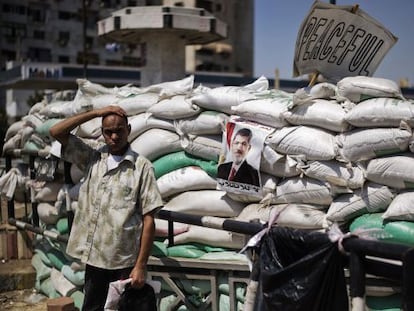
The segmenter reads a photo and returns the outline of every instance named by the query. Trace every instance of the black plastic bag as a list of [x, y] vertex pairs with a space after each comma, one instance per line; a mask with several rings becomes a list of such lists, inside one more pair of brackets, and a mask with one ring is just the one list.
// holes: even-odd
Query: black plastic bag
[[260, 298], [255, 302], [260, 311], [275, 311], [279, 310], [288, 311], [348, 311], [348, 298], [344, 273], [344, 257], [339, 251], [336, 243], [332, 243], [326, 234], [279, 227], [274, 227], [261, 239], [260, 250], [260, 281], [259, 292]]
[[127, 284], [120, 298], [118, 308], [119, 311], [157, 311], [156, 300], [155, 292], [151, 285], [146, 283], [142, 288], [134, 288]]

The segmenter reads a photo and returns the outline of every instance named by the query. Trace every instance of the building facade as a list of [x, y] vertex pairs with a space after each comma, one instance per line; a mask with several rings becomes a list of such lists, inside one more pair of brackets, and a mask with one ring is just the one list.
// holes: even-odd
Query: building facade
[[203, 46], [190, 46], [186, 48], [186, 69], [187, 73], [202, 72], [216, 72], [235, 73], [245, 76], [253, 76], [253, 32], [254, 0], [187, 0], [183, 1], [165, 0], [152, 1], [138, 0], [85, 0], [81, 1], [61, 0], [0, 0], [0, 20], [2, 20], [0, 42], [0, 69], [4, 70], [7, 61], [94, 65], [106, 66], [137, 67], [144, 66], [147, 58], [145, 43], [127, 44], [121, 44], [113, 42], [106, 42], [97, 36], [97, 21], [109, 16], [111, 11], [117, 10], [129, 6], [159, 5], [197, 7], [203, 8], [211, 13], [228, 25], [228, 38], [219, 42], [213, 43]]

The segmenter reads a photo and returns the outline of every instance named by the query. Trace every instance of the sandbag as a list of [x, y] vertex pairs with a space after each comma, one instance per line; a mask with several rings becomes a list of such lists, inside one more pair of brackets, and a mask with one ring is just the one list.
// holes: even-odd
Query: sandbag
[[386, 220], [395, 220], [414, 221], [414, 194], [413, 190], [408, 192], [405, 192], [397, 194], [392, 201], [385, 212], [383, 213], [382, 218]]
[[181, 137], [181, 148], [188, 153], [200, 158], [207, 160], [211, 160], [217, 162], [222, 151], [222, 135], [202, 135], [194, 136], [190, 135], [190, 136]]
[[407, 151], [409, 142], [412, 136], [411, 128], [409, 128], [407, 124], [402, 124], [400, 128], [385, 128], [363, 129], [354, 130], [337, 136], [338, 155], [338, 159], [341, 160], [354, 162], [367, 160], [382, 156]]
[[215, 111], [203, 111], [198, 115], [194, 117], [175, 120], [174, 124], [176, 129], [176, 132], [181, 135], [185, 134], [200, 135], [204, 135], [221, 134], [229, 117], [228, 115]]
[[327, 212], [327, 220], [331, 222], [336, 222], [340, 223], [349, 221], [361, 215], [368, 213], [373, 213], [385, 211], [394, 197], [394, 195], [387, 186], [370, 182], [365, 184], [363, 188], [356, 190], [350, 194], [343, 194], [338, 196], [334, 199]]
[[353, 76], [351, 77], [346, 77], [337, 82], [337, 96], [339, 100], [344, 99], [344, 98], [350, 100], [351, 102], [358, 103], [363, 100], [375, 97], [403, 98], [400, 87], [393, 81], [388, 79], [380, 78], [376, 77], [358, 76]]
[[404, 154], [378, 158], [370, 160], [367, 166], [366, 171], [366, 178], [371, 181], [391, 187], [399, 189], [410, 189], [414, 188], [414, 175], [411, 169], [406, 169], [414, 167], [414, 155], [410, 153], [404, 153]]
[[245, 235], [222, 230], [192, 225], [191, 225], [188, 231], [184, 233], [174, 236], [174, 244], [178, 244], [199, 243], [206, 244], [212, 246], [223, 247], [231, 249], [242, 249], [246, 241], [247, 241]]
[[278, 152], [287, 155], [302, 155], [308, 160], [330, 160], [336, 157], [335, 144], [335, 136], [331, 133], [325, 130], [308, 126], [294, 126], [290, 127], [285, 127], [277, 130], [266, 138], [265, 143]]
[[160, 157], [173, 152], [181, 151], [182, 148], [179, 137], [176, 133], [166, 130], [154, 128], [148, 130], [139, 136], [130, 143], [131, 147], [134, 151], [152, 161]]
[[241, 117], [261, 124], [268, 125], [275, 128], [279, 128], [288, 125], [288, 122], [284, 119], [284, 114], [292, 104], [292, 94], [287, 93], [279, 90], [270, 90], [256, 95], [256, 99], [247, 100], [236, 106], [231, 107], [232, 113]]
[[[168, 222], [167, 220], [155, 218], [155, 236], [160, 237], [167, 237], [168, 235]], [[173, 235], [175, 235], [188, 231], [189, 225], [187, 224], [177, 222], [173, 222]]]
[[153, 116], [158, 118], [162, 118], [171, 120], [175, 120], [195, 116], [201, 112], [201, 108], [190, 100], [186, 95], [177, 95], [170, 98], [164, 99], [157, 102], [147, 109], [147, 113], [151, 114]]
[[168, 130], [174, 133], [175, 129], [173, 121], [157, 118], [147, 113], [141, 113], [130, 117], [129, 116], [128, 121], [131, 127], [131, 131], [128, 137], [128, 141], [130, 142], [143, 133], [148, 130], [155, 128]]
[[347, 165], [338, 161], [330, 160], [332, 161], [310, 161], [306, 164], [300, 167], [303, 172], [306, 176], [326, 182], [331, 185], [343, 187], [348, 187], [351, 189], [357, 189], [362, 187], [365, 181], [364, 172], [362, 168], [358, 166], [353, 164]]
[[210, 176], [200, 168], [196, 166], [188, 166], [183, 168], [178, 169], [166, 174], [157, 179], [157, 184], [160, 191], [162, 197], [165, 198], [182, 192], [194, 190], [212, 189], [216, 189], [217, 185], [216, 179]]
[[192, 215], [226, 217], [233, 217], [238, 215], [246, 204], [244, 204], [233, 200], [227, 196], [225, 191], [215, 190], [197, 190], [195, 191], [189, 191], [180, 193], [165, 204], [163, 209], [178, 212], [187, 213]]
[[161, 157], [153, 161], [154, 173], [157, 179], [162, 176], [170, 172], [183, 167], [190, 166], [196, 166], [200, 167], [212, 177], [216, 177], [217, 173], [217, 162], [213, 161], [208, 161], [192, 155], [187, 153], [183, 151], [178, 151], [180, 152], [171, 153]]
[[414, 102], [409, 100], [396, 99], [392, 98], [371, 98], [360, 103], [347, 112], [345, 116], [345, 120], [352, 125], [356, 127], [399, 127], [401, 121], [405, 121], [409, 126], [414, 127]]

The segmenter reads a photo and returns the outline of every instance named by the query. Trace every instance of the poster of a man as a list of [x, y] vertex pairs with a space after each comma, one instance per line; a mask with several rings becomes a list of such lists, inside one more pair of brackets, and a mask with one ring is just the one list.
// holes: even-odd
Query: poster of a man
[[218, 166], [218, 172], [217, 177], [231, 181], [237, 182], [244, 183], [256, 186], [260, 186], [260, 179], [258, 170], [251, 165], [247, 162], [246, 157], [251, 148], [252, 131], [248, 128], [241, 128], [235, 134], [231, 143], [230, 149], [232, 156], [232, 162], [224, 163]]
[[223, 146], [221, 158], [217, 171], [217, 188], [225, 191], [229, 193], [260, 197], [262, 193], [262, 187], [260, 173], [260, 169], [261, 157], [265, 139], [269, 133], [269, 129], [265, 126], [241, 118], [233, 115], [226, 124], [225, 130], [223, 134]]

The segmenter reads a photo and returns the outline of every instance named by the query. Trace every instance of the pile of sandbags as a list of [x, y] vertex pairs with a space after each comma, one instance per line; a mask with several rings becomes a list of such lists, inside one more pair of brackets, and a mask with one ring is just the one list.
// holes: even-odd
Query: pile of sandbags
[[[385, 230], [378, 238], [414, 245], [412, 215], [414, 176], [411, 172], [414, 167], [414, 141], [412, 131], [414, 120], [414, 102], [404, 99], [398, 86], [392, 81], [380, 78], [358, 77], [345, 78], [336, 84], [323, 83], [291, 93], [270, 89], [266, 78], [261, 77], [246, 86], [225, 86], [213, 88], [194, 86], [194, 76], [185, 79], [139, 88], [130, 85], [108, 88], [83, 79], [78, 80], [78, 89], [72, 101], [62, 100], [58, 94], [50, 101], [44, 100], [32, 107], [28, 115], [11, 126], [6, 135], [5, 152], [15, 149], [36, 150], [42, 154], [58, 157], [59, 153], [47, 129], [60, 120], [76, 113], [109, 105], [119, 105], [127, 111], [132, 130], [129, 138], [132, 148], [152, 161], [159, 188], [165, 203], [165, 209], [196, 215], [224, 217], [248, 222], [255, 221], [268, 222], [272, 214], [278, 213], [277, 225], [312, 230], [328, 229], [334, 222], [352, 230], [375, 227]], [[263, 198], [253, 198], [219, 190], [215, 180], [218, 162], [222, 152], [223, 131], [231, 115], [236, 115], [248, 121], [269, 127], [273, 130], [266, 138], [261, 155], [260, 170], [263, 188]], [[74, 185], [69, 187], [63, 183], [63, 179], [43, 182], [44, 189], [36, 192], [41, 223], [50, 227], [55, 226], [69, 208], [76, 212], [77, 194], [83, 173], [72, 165], [71, 174]], [[247, 242], [244, 235], [208, 228], [174, 223], [174, 244], [183, 246], [181, 256], [200, 258], [207, 253], [205, 248], [195, 248], [189, 245], [207, 245], [211, 247], [238, 250]], [[100, 128], [100, 120], [95, 119], [80, 126], [72, 132], [91, 145], [98, 146], [103, 143]], [[157, 219], [158, 253], [165, 256], [180, 255], [178, 251], [161, 245], [167, 234], [167, 222]], [[358, 217], [375, 217], [375, 222], [358, 221]], [[59, 193], [51, 195], [52, 188]]]

